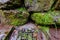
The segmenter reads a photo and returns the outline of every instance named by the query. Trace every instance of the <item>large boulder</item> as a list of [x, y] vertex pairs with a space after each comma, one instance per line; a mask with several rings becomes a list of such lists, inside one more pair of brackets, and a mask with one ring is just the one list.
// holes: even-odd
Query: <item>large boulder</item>
[[28, 9], [28, 11], [48, 11], [51, 7], [54, 2], [54, 0], [25, 0], [25, 5]]
[[[27, 24], [20, 26], [18, 27], [20, 28], [16, 28], [13, 32], [9, 40], [17, 40], [15, 39], [20, 40], [33, 40], [31, 39], [36, 40], [37, 36], [34, 34], [37, 34], [37, 31], [38, 29], [36, 25], [32, 23], [27, 23]], [[33, 34], [33, 35], [32, 36], [32, 34]]]
[[[20, 9], [12, 10], [3, 10], [0, 14], [0, 18], [1, 16], [0, 20], [2, 24], [8, 24], [16, 26], [22, 25], [22, 24], [26, 23], [28, 18], [29, 14], [25, 9], [26, 8], [18, 8]], [[4, 19], [4, 20], [3, 21], [3, 19]]]
[[58, 23], [60, 23], [60, 12], [58, 11], [49, 11], [51, 12], [43, 13], [35, 13], [31, 16], [32, 20], [36, 22], [38, 24], [42, 24], [45, 25], [43, 24], [48, 25], [55, 24], [55, 22]]
[[[21, 5], [21, 0], [0, 0], [0, 9], [8, 8], [7, 9], [13, 8]], [[18, 6], [16, 6], [16, 5], [17, 5]]]

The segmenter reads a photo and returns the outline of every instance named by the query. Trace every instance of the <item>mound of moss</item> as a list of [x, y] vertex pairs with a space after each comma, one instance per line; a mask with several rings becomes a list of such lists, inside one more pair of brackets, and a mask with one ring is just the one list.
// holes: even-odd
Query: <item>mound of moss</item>
[[[17, 7], [21, 5], [21, 0], [0, 0], [0, 9], [6, 9], [4, 8], [8, 9], [12, 8]], [[16, 5], [17, 5], [18, 6], [16, 6]]]
[[33, 21], [34, 21], [38, 24], [45, 24], [49, 25], [57, 23], [60, 23], [60, 12], [58, 11], [48, 11], [50, 12], [42, 13], [33, 13], [31, 17]]
[[38, 24], [49, 24], [47, 25], [51, 24], [54, 24], [54, 21], [51, 15], [46, 13], [45, 14], [43, 13], [35, 13], [30, 17], [32, 17], [32, 21], [33, 20]]
[[5, 21], [5, 23], [8, 24], [12, 25], [17, 26], [21, 25], [27, 22], [29, 14], [25, 9], [26, 8], [19, 8], [15, 10], [4, 10], [3, 12], [5, 16], [4, 15]]
[[28, 9], [28, 11], [45, 11], [49, 10], [54, 2], [54, 0], [25, 0], [25, 5]]

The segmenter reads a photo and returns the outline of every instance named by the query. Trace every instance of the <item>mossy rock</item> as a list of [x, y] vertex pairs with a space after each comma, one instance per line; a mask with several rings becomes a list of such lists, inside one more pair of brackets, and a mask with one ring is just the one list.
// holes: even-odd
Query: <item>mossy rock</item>
[[54, 10], [56, 11], [52, 11], [48, 12], [51, 16], [52, 15], [53, 18], [56, 24], [60, 24], [60, 11]]
[[49, 24], [47, 25], [54, 24], [54, 20], [50, 14], [44, 13], [46, 14], [42, 13], [35, 13], [31, 16], [32, 20], [33, 20], [38, 24], [47, 24], [45, 25]]
[[[21, 5], [21, 0], [0, 0], [0, 9], [8, 9], [13, 8]], [[16, 6], [16, 5], [17, 5], [18, 6]]]
[[5, 19], [5, 23], [10, 25], [19, 26], [27, 22], [29, 14], [25, 9], [26, 8], [18, 8], [20, 9], [12, 10], [5, 10], [1, 12], [3, 12], [5, 16], [4, 15]]
[[33, 21], [34, 21], [38, 24], [42, 24], [45, 25], [43, 24], [47, 25], [51, 25], [56, 23], [60, 23], [60, 12], [58, 11], [48, 11], [50, 12], [42, 13], [33, 13], [31, 17]]
[[25, 0], [25, 5], [28, 9], [28, 11], [35, 11], [33, 12], [40, 11], [48, 11], [51, 7], [54, 2], [54, 0]]

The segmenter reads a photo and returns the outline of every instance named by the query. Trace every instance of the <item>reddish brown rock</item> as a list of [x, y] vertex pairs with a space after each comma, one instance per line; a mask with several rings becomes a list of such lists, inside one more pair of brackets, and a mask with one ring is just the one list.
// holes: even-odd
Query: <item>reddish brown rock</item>
[[60, 40], [60, 28], [56, 30], [55, 28], [51, 28], [50, 31], [51, 36], [51, 40]]
[[11, 30], [13, 26], [8, 25], [4, 25], [0, 24], [0, 40], [2, 39], [2, 40], [6, 39], [5, 38]]

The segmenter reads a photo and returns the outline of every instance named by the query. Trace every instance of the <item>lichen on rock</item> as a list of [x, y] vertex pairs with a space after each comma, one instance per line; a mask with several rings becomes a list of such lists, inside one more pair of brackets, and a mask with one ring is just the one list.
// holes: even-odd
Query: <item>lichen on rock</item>
[[25, 5], [28, 9], [28, 11], [48, 11], [51, 7], [54, 2], [54, 0], [25, 0]]

